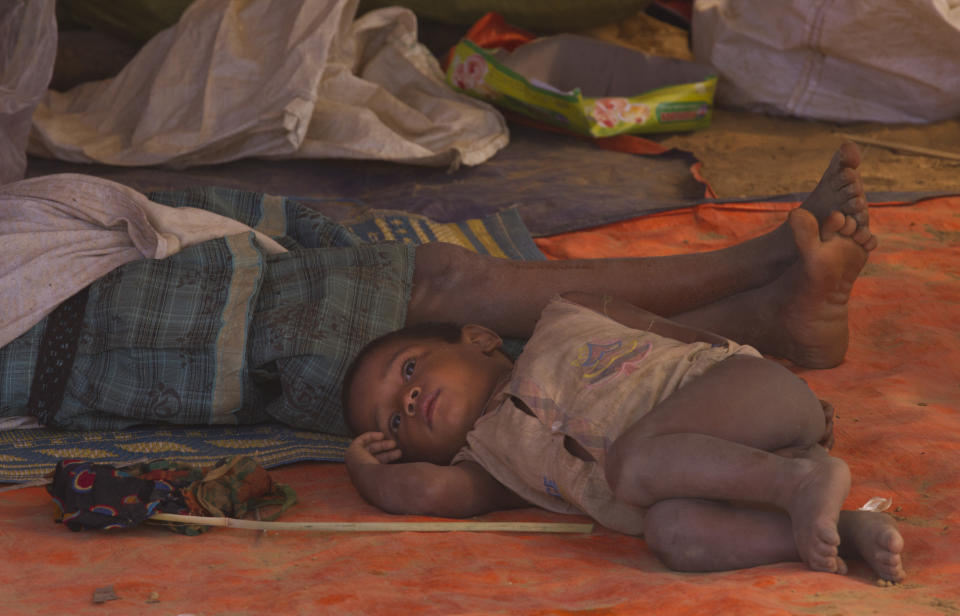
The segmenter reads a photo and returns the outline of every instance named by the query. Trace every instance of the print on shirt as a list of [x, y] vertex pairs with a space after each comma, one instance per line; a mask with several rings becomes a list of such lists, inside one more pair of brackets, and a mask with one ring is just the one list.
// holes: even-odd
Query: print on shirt
[[581, 347], [573, 365], [581, 370], [581, 378], [587, 382], [587, 387], [593, 387], [620, 374], [630, 374], [649, 352], [652, 346], [649, 342], [642, 343], [634, 338], [627, 340], [614, 340], [606, 342], [588, 342]]
[[559, 489], [559, 487], [556, 481], [545, 476], [543, 478], [543, 482], [546, 493], [551, 496], [562, 499], [563, 497]]

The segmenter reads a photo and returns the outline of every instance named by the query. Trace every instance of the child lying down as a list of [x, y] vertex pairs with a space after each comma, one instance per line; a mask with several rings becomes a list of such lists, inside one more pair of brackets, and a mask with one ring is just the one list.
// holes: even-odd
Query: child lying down
[[[502, 351], [498, 335], [481, 325], [420, 324], [385, 335], [363, 349], [348, 372], [343, 391], [346, 421], [357, 436], [346, 452], [346, 464], [353, 483], [366, 500], [390, 513], [463, 517], [534, 504], [552, 511], [589, 515], [606, 527], [644, 537], [653, 552], [671, 569], [686, 571], [730, 570], [786, 561], [802, 561], [816, 571], [846, 573], [845, 558], [862, 558], [882, 579], [901, 582], [903, 541], [892, 518], [881, 512], [840, 510], [851, 486], [848, 465], [827, 451], [832, 444], [832, 408], [818, 400], [804, 382], [780, 364], [764, 358], [754, 349], [687, 325], [683, 314], [670, 321], [612, 297], [572, 293], [556, 298], [545, 308], [530, 340], [515, 363]], [[826, 316], [845, 309], [851, 286], [876, 242], [839, 215], [819, 229], [806, 212], [794, 211], [790, 220], [800, 251], [806, 299]]]

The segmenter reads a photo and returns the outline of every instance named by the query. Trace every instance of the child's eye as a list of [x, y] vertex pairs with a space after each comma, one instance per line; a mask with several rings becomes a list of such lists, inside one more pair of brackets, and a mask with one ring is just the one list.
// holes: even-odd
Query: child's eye
[[405, 379], [409, 379], [412, 375], [414, 371], [416, 363], [416, 359], [409, 359], [404, 362], [402, 366], [402, 374]]
[[388, 427], [391, 433], [395, 434], [398, 432], [400, 425], [402, 419], [400, 413], [395, 413], [390, 416], [388, 423]]

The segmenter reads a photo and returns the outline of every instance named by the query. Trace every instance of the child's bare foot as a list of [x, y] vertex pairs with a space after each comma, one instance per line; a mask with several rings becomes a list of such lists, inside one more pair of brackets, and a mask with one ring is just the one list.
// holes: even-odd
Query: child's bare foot
[[868, 254], [876, 245], [876, 240], [867, 227], [855, 227], [848, 218], [834, 211], [819, 228], [813, 215], [802, 209], [794, 209], [790, 215], [789, 222], [801, 258], [771, 284], [769, 291], [775, 296], [777, 317], [772, 320], [781, 328], [773, 334], [776, 353], [799, 365], [811, 368], [830, 368], [842, 362], [849, 341], [847, 304], [855, 281], [866, 262]]
[[837, 211], [853, 217], [858, 227], [868, 227], [869, 219], [866, 199], [858, 168], [861, 161], [859, 150], [853, 142], [845, 142], [837, 150], [818, 184], [802, 203], [801, 207], [811, 212], [822, 225], [831, 213]]
[[840, 459], [827, 456], [809, 458], [810, 469], [796, 484], [786, 509], [790, 515], [797, 552], [805, 563], [813, 570], [840, 573], [846, 573], [846, 565], [839, 555], [840, 535], [838, 529], [838, 520], [842, 504], [848, 493], [850, 484], [850, 474], [847, 465]]
[[905, 578], [901, 555], [904, 545], [903, 539], [896, 527], [895, 520], [885, 513], [870, 511], [844, 511], [840, 513], [838, 528], [841, 539], [840, 551], [843, 556], [850, 558], [858, 558], [864, 560], [881, 579], [899, 582]]

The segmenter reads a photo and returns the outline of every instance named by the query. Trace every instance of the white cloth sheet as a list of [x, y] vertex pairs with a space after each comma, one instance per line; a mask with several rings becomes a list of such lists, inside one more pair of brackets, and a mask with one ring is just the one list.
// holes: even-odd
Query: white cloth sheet
[[59, 304], [99, 278], [125, 263], [142, 258], [163, 259], [188, 246], [214, 238], [241, 233], [254, 233], [257, 241], [270, 255], [286, 250], [272, 239], [233, 219], [195, 208], [174, 208], [150, 201], [142, 194], [115, 182], [82, 174], [60, 174], [23, 180], [0, 187], [0, 346], [4, 346], [39, 322]]

